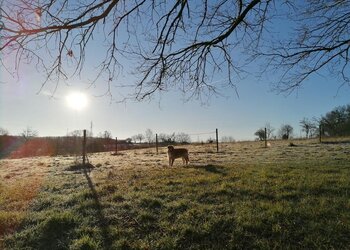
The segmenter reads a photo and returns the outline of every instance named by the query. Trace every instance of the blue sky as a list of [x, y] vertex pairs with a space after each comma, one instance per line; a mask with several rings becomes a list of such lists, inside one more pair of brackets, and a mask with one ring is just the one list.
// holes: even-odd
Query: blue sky
[[[222, 96], [212, 97], [204, 104], [195, 99], [185, 102], [183, 94], [175, 89], [155, 95], [151, 101], [118, 103], [112, 100], [107, 96], [95, 97], [105, 92], [105, 85], [102, 78], [98, 81], [96, 86], [88, 88], [87, 80], [92, 78], [93, 74], [81, 78], [75, 77], [70, 79], [66, 82], [61, 82], [53, 98], [49, 97], [55, 85], [50, 83], [38, 94], [43, 79], [41, 75], [30, 66], [24, 66], [18, 78], [10, 76], [4, 69], [0, 69], [0, 127], [7, 129], [11, 134], [16, 135], [22, 132], [26, 127], [30, 127], [38, 131], [40, 136], [63, 136], [69, 131], [85, 128], [89, 129], [92, 121], [94, 136], [106, 130], [111, 132], [113, 137], [126, 138], [142, 132], [149, 128], [155, 133], [177, 133], [182, 132], [192, 135], [192, 141], [203, 140], [215, 137], [215, 128], [219, 129], [219, 137], [230, 136], [237, 140], [251, 140], [255, 138], [254, 132], [268, 123], [277, 130], [283, 124], [289, 124], [294, 126], [294, 136], [300, 136], [300, 130], [299, 121], [304, 117], [309, 118], [318, 117], [338, 106], [350, 103], [350, 88], [346, 86], [338, 89], [342, 82], [330, 77], [316, 75], [307, 80], [301, 88], [288, 96], [271, 91], [270, 80], [257, 78], [249, 76], [237, 82], [238, 97], [234, 89], [228, 88], [221, 89]], [[65, 96], [74, 91], [85, 93], [88, 97], [88, 107], [78, 112], [68, 107]], [[105, 53], [96, 40], [86, 58], [85, 66], [92, 68], [97, 57]], [[125, 82], [132, 83], [133, 79], [126, 69], [116, 82]], [[112, 86], [112, 93], [115, 98], [120, 98], [119, 92], [125, 91]], [[257, 66], [253, 64], [245, 70], [254, 72]], [[278, 31], [284, 27], [274, 27]], [[13, 59], [8, 58], [9, 63]]]
[[[195, 100], [184, 103], [182, 93], [175, 90], [156, 95], [152, 101], [138, 102], [114, 103], [108, 96], [98, 97], [93, 96], [100, 92], [95, 88], [87, 89], [87, 84], [76, 81], [72, 86], [61, 85], [55, 94], [54, 98], [50, 98], [45, 91], [37, 94], [41, 83], [35, 76], [28, 73], [27, 77], [0, 84], [0, 126], [7, 129], [12, 134], [18, 134], [28, 126], [38, 131], [40, 136], [63, 136], [69, 131], [86, 128], [90, 130], [90, 123], [93, 122], [93, 131], [95, 135], [106, 130], [110, 131], [113, 137], [126, 138], [139, 133], [144, 133], [148, 127], [155, 133], [163, 133], [184, 132], [192, 135], [193, 141], [215, 137], [215, 128], [219, 129], [219, 136], [231, 136], [238, 140], [249, 140], [254, 139], [254, 132], [268, 122], [277, 130], [281, 125], [287, 123], [292, 125], [296, 136], [300, 135], [299, 121], [304, 117], [310, 118], [319, 117], [337, 106], [348, 104], [350, 99], [350, 90], [346, 86], [337, 91], [340, 83], [334, 80], [321, 77], [315, 77], [306, 82], [301, 89], [287, 96], [272, 92], [268, 83], [264, 82], [258, 82], [255, 78], [242, 80], [238, 85], [239, 98], [233, 89], [228, 88], [223, 90], [222, 96], [213, 97], [204, 105]], [[88, 106], [79, 112], [68, 107], [65, 96], [73, 91], [79, 91], [85, 93], [88, 97]], [[213, 134], [197, 135], [202, 133], [211, 133]]]

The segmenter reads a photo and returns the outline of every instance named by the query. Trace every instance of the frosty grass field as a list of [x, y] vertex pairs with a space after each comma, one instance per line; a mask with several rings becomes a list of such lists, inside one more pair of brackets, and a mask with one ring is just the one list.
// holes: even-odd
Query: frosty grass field
[[272, 248], [289, 249], [347, 249], [350, 245], [350, 140], [336, 141], [321, 144], [314, 140], [294, 140], [295, 146], [290, 146], [289, 141], [272, 141], [270, 148], [264, 148], [264, 142], [242, 142], [220, 145], [220, 152], [216, 153], [216, 145], [186, 145], [190, 153], [190, 164], [183, 167], [181, 159], [176, 159], [173, 167], [169, 169], [165, 146], [157, 154], [154, 148], [124, 151], [115, 156], [108, 152], [88, 155], [90, 165], [83, 167], [75, 164], [76, 156], [41, 157], [0, 160], [0, 249], [238, 249], [249, 248], [268, 249]]

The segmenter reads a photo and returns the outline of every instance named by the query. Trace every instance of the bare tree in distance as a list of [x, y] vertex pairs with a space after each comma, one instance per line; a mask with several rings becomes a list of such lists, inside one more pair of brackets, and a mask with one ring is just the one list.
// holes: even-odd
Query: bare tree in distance
[[266, 135], [265, 134], [265, 129], [263, 128], [261, 128], [257, 130], [254, 134], [254, 135], [258, 137], [257, 139], [261, 141], [265, 140]]
[[111, 132], [106, 130], [106, 131], [103, 132], [103, 138], [106, 139], [111, 139], [112, 137], [112, 133]]
[[69, 133], [68, 131], [67, 136], [74, 137], [82, 137], [83, 135], [83, 131], [81, 130], [75, 130], [70, 132]]
[[176, 135], [175, 133], [170, 134], [160, 133], [159, 136], [159, 140], [163, 143], [175, 143]]
[[307, 138], [311, 137], [314, 133], [314, 129], [315, 131], [317, 127], [315, 123], [306, 118], [303, 118], [300, 122], [300, 126], [302, 127], [302, 131], [306, 132], [305, 133], [306, 138]]
[[9, 131], [7, 129], [0, 127], [0, 136], [4, 136], [9, 135]]
[[279, 135], [281, 139], [286, 139], [286, 140], [290, 139], [293, 133], [293, 127], [291, 125], [287, 124], [283, 124], [282, 126], [281, 124], [281, 127], [279, 131]]
[[[107, 93], [111, 93], [111, 84], [121, 87], [131, 87], [130, 98], [141, 100], [152, 97], [156, 92], [180, 88], [189, 98], [209, 96], [218, 92], [221, 87], [230, 86], [236, 88], [236, 82], [246, 70], [245, 66], [254, 61], [266, 66], [263, 71], [268, 73], [272, 70], [280, 76], [276, 88], [281, 91], [291, 91], [298, 87], [311, 76], [325, 70], [341, 79], [344, 84], [349, 84], [348, 52], [350, 44], [350, 2], [321, 0], [308, 1], [274, 0], [183, 1], [127, 0], [82, 1], [50, 0], [42, 2], [35, 0], [2, 0], [1, 13], [3, 25], [1, 32], [1, 64], [10, 72], [17, 71], [23, 63], [33, 64], [40, 74], [47, 75], [42, 88], [48, 83], [54, 81], [59, 84], [60, 79], [67, 79], [75, 75], [83, 75], [88, 56], [95, 53], [92, 43], [96, 42], [105, 49], [103, 58], [94, 56], [98, 70], [90, 84], [100, 84], [106, 82]], [[121, 84], [117, 81], [121, 70], [126, 67], [125, 60], [129, 60], [130, 70], [135, 73], [135, 82]], [[287, 18], [291, 29], [284, 32], [276, 29], [281, 20]], [[15, 64], [9, 65], [6, 59], [12, 55]]]
[[37, 137], [38, 135], [38, 131], [35, 130], [28, 126], [27, 128], [22, 131], [20, 135], [26, 140], [29, 140], [30, 138]]
[[144, 135], [140, 133], [141, 134], [138, 134], [134, 136], [133, 137], [135, 141], [135, 142], [139, 141], [139, 143], [143, 143], [142, 142], [145, 138], [145, 136]]
[[152, 130], [150, 129], [146, 129], [145, 134], [146, 141], [150, 144], [154, 142], [155, 140], [155, 136]]
[[191, 138], [190, 135], [183, 132], [179, 132], [181, 133], [177, 133], [175, 136], [175, 141], [182, 144], [189, 143], [191, 142]]
[[138, 141], [137, 135], [132, 135], [134, 136], [131, 136], [132, 141], [135, 143], [137, 143], [137, 139]]
[[268, 139], [272, 139], [273, 135], [273, 133], [275, 130], [275, 128], [271, 126], [271, 125], [270, 123], [266, 123], [265, 125], [266, 131], [267, 140]]

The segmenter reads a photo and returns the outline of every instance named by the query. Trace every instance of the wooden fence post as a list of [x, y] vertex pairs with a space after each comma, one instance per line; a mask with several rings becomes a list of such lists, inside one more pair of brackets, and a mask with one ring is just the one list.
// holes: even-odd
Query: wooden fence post
[[267, 148], [267, 130], [265, 126], [264, 134], [265, 146], [265, 148]]
[[156, 152], [158, 155], [158, 135], [156, 133]]
[[119, 153], [118, 152], [118, 140], [116, 136], [115, 141], [115, 154]]
[[218, 134], [218, 129], [216, 129], [216, 140], [217, 152], [219, 152], [219, 147]]
[[83, 161], [83, 165], [85, 165], [86, 161], [86, 129], [84, 129], [83, 132], [83, 138], [82, 153]]
[[320, 123], [319, 128], [319, 142], [322, 143], [322, 126]]

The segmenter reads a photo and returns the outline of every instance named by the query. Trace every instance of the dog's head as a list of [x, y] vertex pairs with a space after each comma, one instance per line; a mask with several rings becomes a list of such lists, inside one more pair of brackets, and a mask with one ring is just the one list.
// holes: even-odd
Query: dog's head
[[173, 151], [174, 150], [174, 146], [170, 146], [172, 145], [168, 146], [168, 151]]

